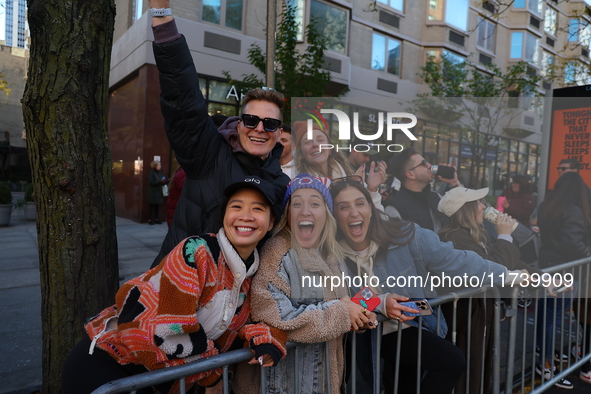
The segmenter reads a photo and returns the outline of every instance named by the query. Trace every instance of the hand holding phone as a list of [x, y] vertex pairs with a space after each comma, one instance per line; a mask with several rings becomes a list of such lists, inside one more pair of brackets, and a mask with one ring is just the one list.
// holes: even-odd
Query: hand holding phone
[[401, 302], [400, 304], [416, 309], [418, 313], [414, 313], [402, 311], [402, 313], [408, 316], [431, 315], [433, 312], [431, 307], [429, 303], [426, 299], [417, 299], [406, 302]]
[[401, 311], [401, 312], [403, 315], [415, 317], [420, 315], [420, 312], [415, 303], [411, 301], [407, 301], [409, 302], [401, 302], [398, 304], [405, 306], [415, 309], [417, 312], [415, 313], [409, 312], [402, 310]]

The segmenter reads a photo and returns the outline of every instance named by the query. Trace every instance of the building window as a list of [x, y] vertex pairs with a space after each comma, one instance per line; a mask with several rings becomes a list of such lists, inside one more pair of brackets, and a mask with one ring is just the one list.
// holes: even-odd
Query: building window
[[533, 13], [539, 16], [543, 15], [542, 14], [542, 9], [543, 1], [541, 0], [527, 0], [528, 6], [528, 10]]
[[575, 61], [571, 61], [566, 64], [564, 70], [564, 80], [565, 84], [584, 85], [591, 84], [591, 75], [589, 75], [587, 71], [587, 67], [583, 64], [579, 62]]
[[579, 40], [579, 23], [578, 19], [570, 19], [569, 21], [568, 36], [568, 41], [571, 42], [575, 42]]
[[537, 64], [538, 60], [538, 51], [539, 41], [536, 37], [529, 33], [517, 32], [512, 32], [511, 36], [510, 59], [521, 59], [533, 63]]
[[404, 0], [377, 0], [378, 2], [386, 5], [402, 12], [404, 11]]
[[327, 39], [327, 49], [342, 53], [346, 53], [348, 17], [348, 13], [347, 11], [316, 0], [312, 0], [310, 7], [310, 15], [316, 19], [320, 35]]
[[295, 16], [295, 22], [297, 25], [297, 40], [301, 42], [303, 41], [303, 26], [304, 16], [305, 4], [304, 0], [288, 0], [288, 5], [296, 7]]
[[204, 0], [203, 5], [202, 20], [236, 30], [242, 30], [243, 0]]
[[445, 21], [446, 23], [465, 31], [467, 30], [468, 16], [468, 11], [469, 7], [468, 0], [429, 0], [429, 4], [428, 21]]
[[133, 8], [132, 12], [133, 18], [132, 22], [134, 22], [140, 19], [143, 13], [143, 0], [134, 0], [132, 4]]
[[459, 64], [465, 62], [465, 58], [453, 52], [443, 49], [443, 51], [439, 49], [433, 49], [427, 51], [427, 60], [431, 60], [435, 62], [440, 61], [442, 56], [452, 64]]
[[526, 8], [526, 5], [529, 11], [539, 16], [542, 14], [542, 9], [543, 1], [541, 0], [515, 0], [513, 3], [513, 7], [516, 8]]
[[386, 37], [382, 35], [373, 33], [372, 53], [371, 68], [376, 70], [385, 71], [391, 74], [400, 76], [401, 42], [392, 38]]
[[490, 52], [494, 54], [495, 40], [495, 36], [496, 24], [495, 24], [488, 20], [480, 17], [479, 19], [477, 37], [477, 46]]
[[591, 24], [585, 22], [585, 26], [581, 29], [580, 36], [580, 41], [583, 47], [586, 48], [591, 48]]
[[576, 66], [575, 62], [570, 62], [565, 65], [564, 72], [564, 80], [565, 84], [572, 84], [575, 82], [576, 78]]
[[541, 75], [545, 77], [549, 77], [553, 74], [554, 55], [551, 54], [545, 51], [542, 51], [542, 54]]
[[544, 22], [544, 28], [545, 32], [554, 36], [556, 35], [557, 23], [557, 13], [554, 9], [550, 7], [546, 7], [545, 17]]

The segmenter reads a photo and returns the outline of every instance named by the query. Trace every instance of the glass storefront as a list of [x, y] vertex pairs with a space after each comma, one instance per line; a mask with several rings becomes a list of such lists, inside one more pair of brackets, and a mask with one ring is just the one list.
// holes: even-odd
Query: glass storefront
[[239, 88], [229, 83], [225, 80], [204, 76], [199, 76], [199, 82], [202, 93], [207, 102], [209, 115], [221, 114], [229, 117], [239, 115], [241, 101], [242, 97]]

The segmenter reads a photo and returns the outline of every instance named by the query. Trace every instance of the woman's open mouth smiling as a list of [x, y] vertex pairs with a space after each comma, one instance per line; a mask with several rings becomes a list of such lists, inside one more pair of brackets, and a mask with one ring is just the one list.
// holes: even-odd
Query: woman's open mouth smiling
[[352, 236], [362, 236], [364, 235], [364, 231], [363, 221], [357, 221], [349, 223], [349, 230]]
[[248, 234], [252, 233], [255, 229], [256, 228], [250, 227], [246, 227], [239, 226], [235, 227], [238, 233], [243, 234]]
[[311, 238], [315, 227], [314, 223], [311, 221], [309, 221], [305, 220], [307, 221], [302, 221], [298, 223], [298, 229], [303, 238]]

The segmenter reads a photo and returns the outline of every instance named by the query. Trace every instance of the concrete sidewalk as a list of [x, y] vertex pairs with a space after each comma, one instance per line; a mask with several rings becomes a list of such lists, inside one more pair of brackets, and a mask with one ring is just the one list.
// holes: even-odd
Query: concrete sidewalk
[[[35, 222], [25, 221], [22, 211], [16, 210], [12, 215], [9, 227], [0, 227], [0, 356], [0, 394], [28, 394], [41, 388], [42, 375], [41, 352], [42, 347], [41, 330], [41, 302], [37, 237]], [[140, 224], [127, 219], [117, 218], [116, 222], [119, 256], [119, 268], [120, 276], [127, 280], [147, 270], [160, 249], [161, 244], [167, 232], [167, 224], [156, 225]]]

